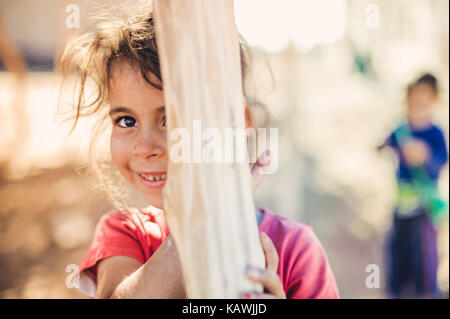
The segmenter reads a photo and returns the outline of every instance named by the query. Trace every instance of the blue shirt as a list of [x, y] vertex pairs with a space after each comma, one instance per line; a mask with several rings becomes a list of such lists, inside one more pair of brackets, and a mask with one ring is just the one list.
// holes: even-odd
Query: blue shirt
[[408, 132], [409, 136], [421, 140], [428, 146], [431, 153], [429, 159], [423, 165], [431, 182], [436, 183], [441, 170], [448, 160], [448, 152], [443, 132], [437, 125], [431, 125], [426, 128], [417, 130], [406, 124], [402, 124], [388, 137], [387, 144], [395, 150], [399, 158], [399, 164], [397, 170], [397, 178], [402, 182], [411, 182], [411, 169], [413, 169], [406, 161], [403, 155], [400, 151], [403, 142], [399, 140], [398, 136], [401, 130]]

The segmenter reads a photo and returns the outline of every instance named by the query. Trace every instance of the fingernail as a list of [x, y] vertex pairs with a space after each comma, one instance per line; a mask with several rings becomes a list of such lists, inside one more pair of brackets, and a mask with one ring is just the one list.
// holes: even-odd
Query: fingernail
[[270, 160], [270, 150], [266, 150], [262, 155], [260, 159], [260, 162], [263, 164], [267, 164]]

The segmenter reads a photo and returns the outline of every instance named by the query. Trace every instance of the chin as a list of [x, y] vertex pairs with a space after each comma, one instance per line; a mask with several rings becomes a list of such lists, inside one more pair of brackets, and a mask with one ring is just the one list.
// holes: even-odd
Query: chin
[[153, 206], [159, 209], [163, 210], [163, 200], [162, 196], [153, 196], [146, 194], [148, 195], [143, 198], [145, 198], [145, 202], [149, 205]]

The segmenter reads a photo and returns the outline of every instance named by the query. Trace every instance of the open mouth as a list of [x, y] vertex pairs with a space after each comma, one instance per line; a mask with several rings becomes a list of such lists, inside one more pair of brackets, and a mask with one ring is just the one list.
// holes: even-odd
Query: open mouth
[[158, 187], [162, 187], [166, 181], [167, 175], [166, 173], [154, 172], [147, 173], [145, 172], [140, 172], [138, 173], [137, 173], [144, 185], [145, 185], [152, 188]]

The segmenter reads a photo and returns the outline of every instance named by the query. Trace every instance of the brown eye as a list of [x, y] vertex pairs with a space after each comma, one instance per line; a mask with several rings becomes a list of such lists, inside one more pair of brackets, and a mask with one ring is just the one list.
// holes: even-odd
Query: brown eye
[[166, 127], [166, 118], [164, 115], [162, 122], [162, 126], [165, 127]]
[[118, 118], [115, 122], [116, 124], [117, 125], [121, 127], [124, 128], [134, 127], [136, 124], [136, 120], [131, 117], [127, 116], [126, 116]]

